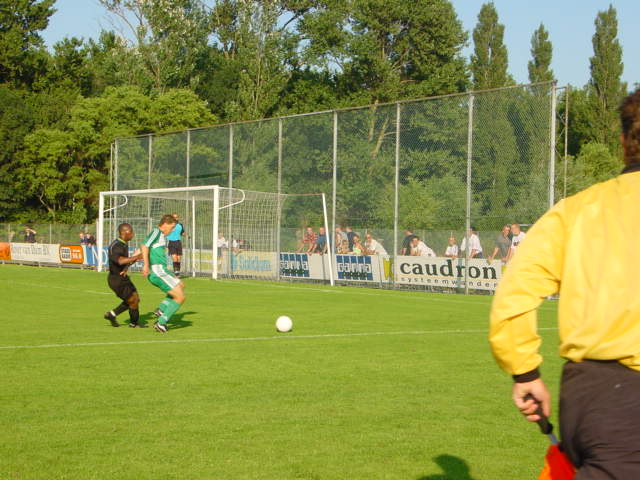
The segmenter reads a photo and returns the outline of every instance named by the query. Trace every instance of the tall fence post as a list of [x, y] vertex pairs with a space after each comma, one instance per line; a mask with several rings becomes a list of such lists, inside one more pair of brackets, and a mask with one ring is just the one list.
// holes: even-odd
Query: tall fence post
[[[332, 174], [332, 229], [331, 234], [334, 238], [335, 243], [336, 210], [337, 180], [337, 164], [338, 158], [337, 154], [338, 142], [338, 112], [334, 110], [333, 113], [333, 129], [332, 152], [333, 169]], [[329, 232], [327, 232], [327, 238], [329, 238]], [[335, 249], [336, 253], [337, 249]]]
[[[148, 177], [147, 188], [151, 189], [152, 162], [153, 148], [153, 135], [150, 134], [148, 138]], [[153, 222], [151, 218], [151, 200], [149, 197], [147, 200], [147, 220], [148, 224], [147, 227], [147, 231], [151, 231], [153, 227]]]
[[396, 258], [398, 251], [398, 243], [399, 199], [399, 175], [400, 153], [400, 135], [401, 113], [401, 105], [398, 101], [396, 104], [396, 108], [395, 155], [395, 170], [394, 193], [394, 221], [393, 230], [394, 234], [393, 245], [392, 261], [390, 275], [395, 288], [395, 276], [393, 273], [395, 272]]
[[190, 160], [191, 140], [191, 134], [190, 136], [191, 131], [187, 129], [187, 135], [186, 156], [186, 187], [190, 186]]
[[114, 160], [115, 162], [113, 166], [113, 174], [114, 176], [113, 180], [113, 184], [111, 186], [113, 191], [119, 190], [118, 189], [118, 174], [119, 152], [119, 142], [117, 141], [115, 142], [114, 153]]
[[469, 294], [468, 281], [468, 271], [470, 255], [469, 235], [469, 231], [471, 227], [471, 181], [472, 169], [473, 147], [473, 130], [474, 108], [474, 94], [469, 94], [468, 121], [467, 155], [467, 180], [466, 203], [465, 237], [465, 294]]
[[[234, 137], [234, 129], [232, 123], [229, 127], [229, 139], [228, 156], [229, 163], [228, 186], [229, 188], [227, 196], [230, 205], [232, 201], [233, 175]], [[228, 243], [229, 247], [227, 251], [231, 252], [233, 245], [232, 220], [233, 216], [233, 207], [230, 207], [227, 217], [228, 219]], [[233, 274], [232, 267], [232, 261], [231, 259], [232, 255], [228, 254], [227, 257], [227, 265], [229, 274]], [[214, 238], [213, 243], [217, 246], [218, 239]], [[218, 191], [218, 204], [220, 200]], [[220, 208], [214, 206], [214, 208]]]
[[556, 84], [554, 81], [551, 91], [551, 106], [550, 137], [549, 182], [549, 209], [555, 204], [555, 175], [556, 143], [556, 113], [557, 99]]
[[567, 179], [568, 167], [567, 163], [568, 159], [568, 139], [569, 119], [569, 115], [570, 93], [571, 85], [565, 86], [565, 113], [564, 130], [565, 128], [564, 137], [564, 156], [563, 175], [564, 179], [563, 194], [563, 198], [566, 198], [567, 194]]
[[281, 227], [282, 217], [281, 213], [283, 200], [281, 196], [282, 192], [282, 169], [283, 139], [283, 125], [282, 118], [278, 118], [278, 148], [277, 171], [277, 219], [276, 242], [277, 251], [276, 254], [276, 260], [277, 270], [276, 277], [279, 282], [280, 279], [281, 243]]

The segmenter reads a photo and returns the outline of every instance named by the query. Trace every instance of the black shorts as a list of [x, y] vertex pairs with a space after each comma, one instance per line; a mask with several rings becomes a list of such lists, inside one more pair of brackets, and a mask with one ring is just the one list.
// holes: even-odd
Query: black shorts
[[133, 284], [128, 276], [123, 276], [119, 275], [109, 274], [108, 277], [108, 284], [111, 290], [120, 298], [126, 302], [137, 290], [134, 284]]
[[182, 256], [183, 252], [182, 247], [182, 243], [179, 239], [178, 241], [169, 241], [168, 244], [168, 253], [171, 255], [177, 255]]
[[560, 393], [560, 426], [563, 447], [574, 464], [580, 467], [576, 478], [599, 480], [610, 479], [640, 479], [640, 463], [638, 454], [640, 441], [640, 371], [634, 370], [614, 361], [601, 361], [585, 360], [577, 363], [569, 361], [564, 365]]

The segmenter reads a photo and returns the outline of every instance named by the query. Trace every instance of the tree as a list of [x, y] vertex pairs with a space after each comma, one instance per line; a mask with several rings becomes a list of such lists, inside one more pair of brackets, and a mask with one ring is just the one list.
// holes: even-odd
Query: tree
[[[291, 72], [286, 68], [294, 48], [294, 40], [287, 31], [278, 27], [280, 9], [278, 0], [264, 0], [259, 2], [251, 0], [241, 0], [236, 2], [225, 2], [233, 6], [233, 20], [234, 40], [226, 45], [227, 51], [226, 62], [237, 74], [237, 87], [233, 95], [224, 105], [226, 118], [236, 121], [262, 118], [273, 115]], [[223, 38], [228, 38], [228, 25], [219, 25], [218, 33]]]
[[24, 137], [33, 129], [33, 111], [23, 97], [25, 93], [12, 90], [4, 85], [0, 85], [0, 145], [3, 145], [0, 149], [0, 221], [5, 221], [18, 214], [21, 208], [25, 208], [27, 195], [16, 185], [14, 175], [17, 164], [17, 156], [23, 148]]
[[145, 84], [141, 85], [145, 89], [155, 89], [160, 91], [173, 87], [181, 88], [198, 86], [199, 78], [196, 67], [201, 57], [205, 53], [209, 31], [203, 4], [197, 0], [98, 0], [102, 5], [125, 26], [134, 39], [133, 46], [139, 60], [139, 66], [146, 74]]
[[7, 83], [16, 86], [30, 86], [39, 72], [43, 70], [45, 57], [43, 49], [43, 42], [38, 32], [43, 30], [47, 27], [50, 16], [56, 11], [52, 8], [55, 0], [13, 0], [3, 1], [0, 7], [0, 84]]
[[532, 59], [528, 64], [529, 79], [531, 83], [545, 82], [554, 80], [553, 72], [550, 68], [552, 57], [552, 45], [547, 31], [542, 23], [532, 36], [531, 43], [531, 51]]
[[364, 0], [357, 2], [344, 2], [332, 1], [318, 2], [322, 5], [304, 14], [300, 22], [300, 33], [307, 42], [304, 53], [306, 59], [316, 65], [337, 68], [338, 85], [349, 104], [357, 103], [366, 104], [463, 91], [467, 85], [466, 65], [461, 55], [461, 51], [466, 41], [466, 35], [449, 0], [419, 0], [412, 2], [401, 1]]
[[513, 82], [507, 72], [508, 66], [508, 58], [507, 49], [503, 42], [504, 26], [498, 22], [498, 15], [494, 5], [492, 2], [483, 4], [478, 17], [478, 22], [473, 32], [474, 52], [471, 58], [471, 68], [474, 89], [478, 90], [502, 87]]
[[616, 11], [611, 5], [608, 10], [599, 12], [595, 21], [596, 30], [592, 39], [594, 54], [590, 59], [591, 78], [589, 83], [590, 97], [593, 109], [593, 128], [590, 140], [608, 145], [612, 152], [617, 152], [619, 148], [618, 135], [620, 129], [617, 109], [626, 91], [626, 84], [621, 81], [621, 76], [623, 71], [622, 54], [622, 49], [617, 38], [617, 16]]

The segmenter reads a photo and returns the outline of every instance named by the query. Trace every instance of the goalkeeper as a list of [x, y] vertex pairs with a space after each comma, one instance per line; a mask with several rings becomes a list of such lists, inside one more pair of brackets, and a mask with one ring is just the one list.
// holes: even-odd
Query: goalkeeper
[[156, 313], [159, 318], [154, 327], [159, 332], [166, 333], [168, 329], [167, 324], [185, 300], [184, 285], [176, 276], [167, 270], [167, 257], [166, 250], [167, 244], [166, 235], [172, 232], [176, 225], [176, 219], [170, 215], [164, 215], [161, 219], [158, 227], [148, 234], [141, 248], [144, 262], [143, 273], [153, 285], [161, 289], [167, 295], [160, 305]]

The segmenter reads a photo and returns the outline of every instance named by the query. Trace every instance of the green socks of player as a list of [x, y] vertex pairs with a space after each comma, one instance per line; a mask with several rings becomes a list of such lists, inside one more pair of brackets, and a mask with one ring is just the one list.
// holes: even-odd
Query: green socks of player
[[158, 308], [163, 314], [169, 304], [169, 302], [173, 301], [172, 297], [167, 295], [163, 301], [161, 303]]
[[176, 302], [172, 299], [165, 299], [162, 303], [160, 308], [162, 312], [162, 315], [159, 320], [159, 323], [165, 325], [177, 311], [181, 305]]

